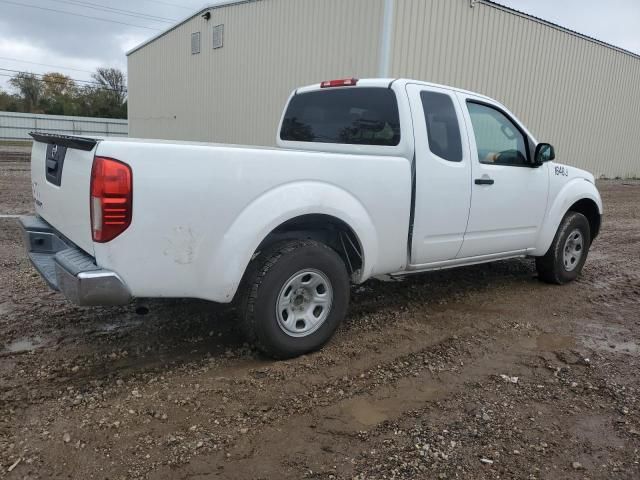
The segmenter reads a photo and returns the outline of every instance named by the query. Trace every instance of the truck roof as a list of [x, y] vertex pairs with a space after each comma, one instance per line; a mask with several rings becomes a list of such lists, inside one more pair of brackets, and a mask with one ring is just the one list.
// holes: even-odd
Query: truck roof
[[[432, 87], [445, 89], [484, 98], [492, 102], [496, 102], [497, 101], [485, 95], [451, 86], [428, 82], [419, 80], [404, 78], [367, 78], [363, 79], [357, 79], [357, 85], [350, 88], [367, 87], [380, 87], [387, 88], [393, 85], [403, 87], [409, 84], [417, 84]], [[319, 90], [322, 90], [322, 83], [317, 83], [296, 89], [296, 94]]]

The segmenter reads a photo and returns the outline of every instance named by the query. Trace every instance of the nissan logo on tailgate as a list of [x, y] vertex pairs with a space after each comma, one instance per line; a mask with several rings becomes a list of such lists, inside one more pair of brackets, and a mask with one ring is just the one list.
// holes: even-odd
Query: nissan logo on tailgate
[[62, 176], [62, 172], [67, 149], [67, 146], [60, 146], [56, 144], [51, 144], [47, 146], [46, 157], [46, 164], [45, 168], [46, 174], [46, 180], [50, 183], [57, 186], [61, 186]]

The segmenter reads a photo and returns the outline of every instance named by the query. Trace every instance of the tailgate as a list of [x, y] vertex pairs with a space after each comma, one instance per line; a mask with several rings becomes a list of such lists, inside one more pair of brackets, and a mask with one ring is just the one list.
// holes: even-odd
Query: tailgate
[[31, 162], [31, 179], [36, 213], [63, 235], [92, 256], [94, 256], [90, 214], [90, 180], [95, 148], [98, 143], [95, 139], [36, 133], [31, 133], [34, 139]]

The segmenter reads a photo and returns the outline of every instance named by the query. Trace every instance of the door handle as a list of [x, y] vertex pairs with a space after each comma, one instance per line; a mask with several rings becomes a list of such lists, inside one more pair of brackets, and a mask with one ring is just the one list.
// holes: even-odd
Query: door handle
[[476, 179], [475, 182], [476, 185], [494, 185], [495, 181], [493, 179], [487, 178], [479, 178], [481, 179]]

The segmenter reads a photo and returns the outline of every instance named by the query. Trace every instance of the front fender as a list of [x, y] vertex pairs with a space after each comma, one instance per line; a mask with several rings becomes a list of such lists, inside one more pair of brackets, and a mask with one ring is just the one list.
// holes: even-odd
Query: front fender
[[363, 251], [363, 271], [361, 280], [368, 278], [373, 270], [375, 261], [378, 256], [378, 240], [376, 230], [371, 218], [363, 204], [348, 192], [332, 184], [322, 182], [305, 181], [281, 185], [259, 196], [246, 206], [227, 231], [209, 261], [204, 262], [204, 284], [206, 289], [215, 295], [214, 301], [225, 303], [232, 301], [247, 267], [260, 244], [276, 228], [286, 222], [302, 215], [315, 214], [322, 214], [331, 216], [341, 220], [351, 227], [360, 241]]
[[603, 204], [599, 192], [594, 184], [582, 178], [575, 178], [570, 181], [557, 193], [552, 201], [545, 217], [535, 249], [531, 254], [534, 256], [541, 256], [545, 255], [551, 245], [562, 220], [571, 207], [577, 202], [584, 199], [588, 199], [593, 201], [597, 205], [599, 213], [602, 215], [603, 211]]

